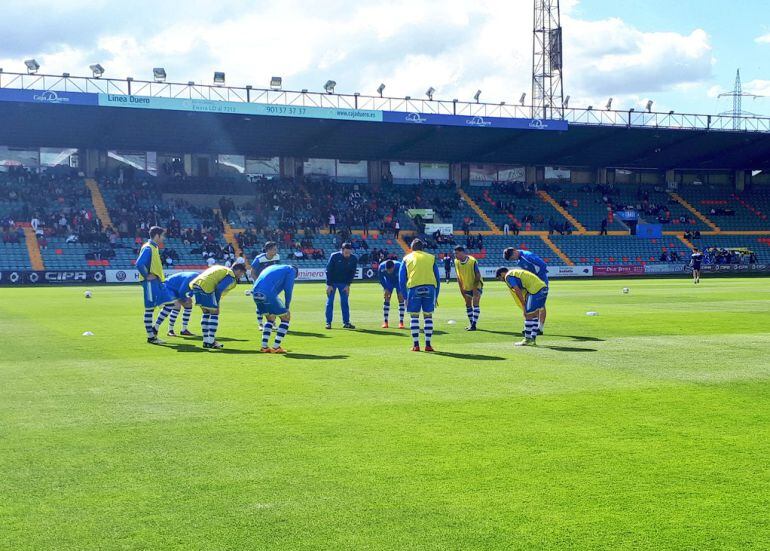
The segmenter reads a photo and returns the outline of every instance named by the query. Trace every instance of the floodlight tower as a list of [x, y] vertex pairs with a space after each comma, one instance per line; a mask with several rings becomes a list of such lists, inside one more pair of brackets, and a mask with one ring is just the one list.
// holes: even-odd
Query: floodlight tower
[[742, 93], [742, 86], [740, 74], [740, 69], [737, 69], [736, 74], [734, 89], [731, 91], [719, 94], [718, 97], [733, 97], [733, 108], [732, 112], [725, 112], [720, 114], [725, 115], [732, 116], [733, 120], [733, 129], [737, 130], [741, 129], [741, 116], [753, 116], [753, 113], [745, 112], [742, 109], [742, 97], [750, 97], [754, 99], [764, 96], [748, 93]]
[[532, 118], [563, 118], [562, 52], [562, 29], [560, 25], [560, 13], [559, 0], [534, 0], [533, 56], [532, 71], [532, 89], [531, 93], [532, 109]]

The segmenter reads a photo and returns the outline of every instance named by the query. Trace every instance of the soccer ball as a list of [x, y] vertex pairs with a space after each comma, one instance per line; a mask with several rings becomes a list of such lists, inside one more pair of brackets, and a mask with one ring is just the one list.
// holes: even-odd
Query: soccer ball
[[88, 299], [92, 297], [92, 292], [90, 290], [86, 290], [84, 294], [85, 298]]
[[630, 291], [630, 289], [626, 287], [622, 289], [622, 291], [624, 294], [628, 294]]

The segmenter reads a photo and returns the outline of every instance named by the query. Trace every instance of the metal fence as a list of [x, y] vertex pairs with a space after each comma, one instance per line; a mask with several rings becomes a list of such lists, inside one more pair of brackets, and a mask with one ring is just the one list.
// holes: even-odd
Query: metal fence
[[[532, 118], [532, 107], [515, 104], [436, 100], [405, 97], [401, 98], [316, 92], [307, 90], [295, 91], [286, 90], [189, 83], [170, 83], [139, 80], [16, 73], [0, 72], [0, 88], [40, 90], [195, 99], [295, 106], [351, 109], [508, 118]], [[637, 111], [602, 110], [589, 108], [565, 108], [560, 110], [569, 124], [653, 128], [753, 132], [770, 132], [770, 117], [715, 115]]]

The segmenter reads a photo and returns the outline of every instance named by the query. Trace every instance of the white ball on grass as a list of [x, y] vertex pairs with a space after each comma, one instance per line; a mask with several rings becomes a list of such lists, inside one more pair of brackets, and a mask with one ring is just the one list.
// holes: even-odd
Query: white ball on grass
[[87, 299], [92, 297], [92, 292], [90, 290], [86, 290], [84, 293], [85, 298]]
[[628, 294], [630, 291], [630, 289], [626, 287], [625, 286], [622, 290], [622, 291], [624, 294]]
[[94, 336], [94, 333], [90, 331], [87, 331], [83, 333], [82, 336]]
[[456, 321], [451, 319], [446, 322], [449, 324], [456, 324]]
[[598, 316], [598, 312], [592, 311], [590, 311], [585, 314], [588, 316]]

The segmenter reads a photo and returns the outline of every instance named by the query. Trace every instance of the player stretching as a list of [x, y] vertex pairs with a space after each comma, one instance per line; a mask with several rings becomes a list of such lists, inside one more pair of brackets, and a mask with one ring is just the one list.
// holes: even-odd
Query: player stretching
[[331, 254], [326, 267], [327, 300], [325, 313], [326, 317], [326, 329], [330, 329], [333, 317], [334, 297], [338, 290], [340, 294], [340, 302], [343, 320], [343, 328], [350, 329], [356, 329], [350, 321], [349, 296], [351, 284], [356, 274], [358, 259], [352, 252], [353, 248], [351, 243], [342, 243], [341, 250]]
[[159, 253], [159, 248], [164, 242], [165, 229], [157, 226], [150, 227], [149, 239], [141, 248], [135, 265], [139, 273], [139, 278], [142, 284], [144, 296], [144, 324], [147, 336], [147, 342], [151, 344], [165, 344], [157, 336], [157, 331], [153, 324], [154, 309], [174, 300], [167, 292], [164, 283], [165, 278], [161, 259]]
[[410, 326], [413, 343], [412, 351], [420, 352], [419, 332], [419, 315], [422, 310], [424, 320], [425, 352], [433, 352], [431, 341], [433, 333], [433, 323], [432, 314], [436, 306], [440, 288], [440, 276], [435, 257], [423, 251], [425, 245], [419, 238], [412, 241], [410, 248], [413, 251], [404, 257], [399, 273], [399, 287], [407, 291], [407, 309], [410, 315]]
[[228, 292], [236, 287], [238, 281], [246, 272], [246, 264], [236, 264], [229, 268], [219, 265], [212, 266], [199, 275], [190, 282], [189, 286], [193, 293], [196, 303], [203, 311], [201, 325], [203, 336], [203, 347], [207, 349], [220, 349], [224, 346], [215, 340], [215, 335], [217, 331], [220, 311], [219, 306], [221, 300]]
[[[264, 315], [267, 320], [262, 329], [262, 336], [261, 353], [267, 353], [283, 354], [287, 352], [280, 346], [289, 329], [290, 317], [290, 308], [294, 283], [298, 273], [298, 267], [286, 265], [273, 265], [264, 269], [255, 282], [252, 291], [252, 296], [257, 308], [258, 315]], [[272, 348], [269, 347], [269, 341], [276, 316], [282, 321], [278, 327]], [[284, 295], [284, 302], [278, 296], [282, 291]]]
[[[549, 287], [547, 264], [537, 255], [529, 251], [512, 248], [506, 248], [504, 251], [504, 257], [506, 261], [515, 260], [519, 267], [536, 275], [544, 283], [547, 288]], [[543, 307], [539, 315], [539, 325], [538, 334], [542, 336], [544, 326], [546, 319], [546, 308]]]
[[379, 265], [378, 274], [379, 280], [384, 292], [383, 296], [384, 300], [383, 307], [383, 320], [382, 328], [388, 328], [389, 324], [389, 315], [392, 292], [396, 290], [399, 307], [399, 329], [404, 329], [404, 320], [405, 308], [404, 293], [399, 284], [399, 275], [402, 263], [399, 261], [388, 260], [383, 262]]
[[524, 333], [525, 337], [522, 341], [515, 343], [515, 346], [536, 346], [536, 338], [538, 334], [539, 318], [539, 313], [545, 306], [548, 293], [548, 287], [541, 279], [529, 271], [519, 268], [509, 269], [500, 267], [496, 272], [496, 279], [505, 282], [517, 302], [523, 310], [525, 321]]
[[174, 329], [176, 320], [181, 309], [184, 308], [181, 336], [194, 336], [188, 329], [188, 326], [192, 310], [192, 292], [189, 285], [192, 280], [199, 275], [200, 272], [188, 271], [175, 273], [166, 279], [165, 284], [167, 291], [174, 303], [165, 305], [159, 315], [154, 325], [154, 330], [157, 335], [161, 325], [166, 318], [169, 317], [169, 327], [167, 335], [172, 338], [177, 336]]
[[703, 259], [703, 254], [698, 248], [694, 248], [691, 257], [691, 261], [693, 280], [695, 284], [700, 284], [701, 267]]
[[475, 331], [480, 312], [480, 300], [483, 289], [483, 280], [479, 270], [477, 260], [472, 256], [467, 254], [463, 246], [458, 245], [454, 248], [455, 254], [454, 266], [457, 277], [458, 284], [466, 305], [466, 311], [469, 321], [469, 326], [465, 328], [468, 331]]
[[[253, 281], [256, 281], [262, 271], [272, 265], [280, 263], [280, 257], [278, 253], [278, 247], [276, 243], [272, 241], [265, 242], [263, 249], [264, 252], [255, 257], [251, 264], [251, 276]], [[257, 319], [260, 330], [263, 326], [262, 322], [263, 316], [257, 312]]]

